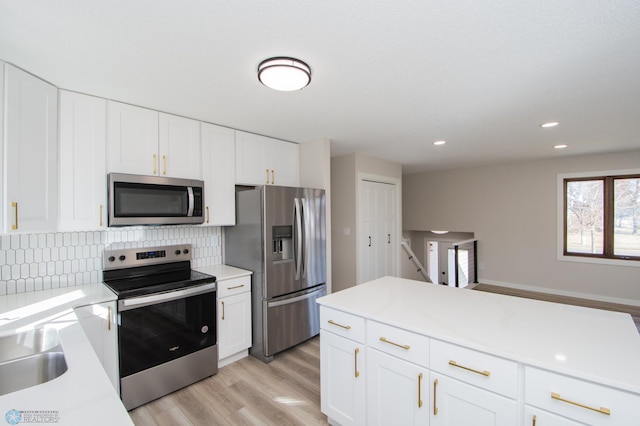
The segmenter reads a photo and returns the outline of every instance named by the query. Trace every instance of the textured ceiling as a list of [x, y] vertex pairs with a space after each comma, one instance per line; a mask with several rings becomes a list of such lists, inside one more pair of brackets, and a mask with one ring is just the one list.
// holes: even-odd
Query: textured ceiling
[[[0, 59], [16, 65], [60, 87], [186, 116], [299, 143], [324, 137], [331, 139], [332, 156], [356, 151], [401, 163], [405, 173], [561, 156], [640, 149], [640, 2], [636, 0], [468, 0], [444, 1], [298, 0], [294, 1], [192, 0], [0, 0]], [[312, 67], [312, 84], [300, 92], [277, 93], [258, 84], [256, 66], [265, 58], [282, 55], [299, 57]], [[541, 129], [538, 124], [552, 120], [562, 123], [554, 129]], [[551, 148], [560, 142], [570, 145], [565, 151]], [[432, 146], [433, 140], [447, 139], [445, 146]]]

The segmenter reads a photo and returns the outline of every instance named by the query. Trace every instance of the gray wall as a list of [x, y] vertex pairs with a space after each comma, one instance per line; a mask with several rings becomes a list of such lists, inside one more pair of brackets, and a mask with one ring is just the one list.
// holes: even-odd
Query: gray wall
[[608, 265], [562, 261], [557, 259], [557, 174], [640, 168], [640, 150], [615, 154], [580, 156], [437, 172], [403, 175], [403, 228], [410, 231], [435, 229], [473, 232], [478, 240], [480, 271], [479, 282], [622, 303], [640, 304], [640, 268], [631, 266]]
[[[332, 226], [332, 283], [334, 292], [354, 286], [357, 281], [357, 229], [358, 215], [357, 202], [358, 174], [362, 173], [401, 180], [402, 176], [401, 165], [384, 160], [356, 153], [331, 158]], [[398, 211], [398, 221], [402, 220], [402, 212]], [[402, 189], [401, 184], [397, 189], [401, 193]]]

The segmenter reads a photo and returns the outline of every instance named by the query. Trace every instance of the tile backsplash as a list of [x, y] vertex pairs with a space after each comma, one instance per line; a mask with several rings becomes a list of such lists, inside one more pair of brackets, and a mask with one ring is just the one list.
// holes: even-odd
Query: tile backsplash
[[93, 283], [102, 282], [102, 257], [105, 249], [135, 248], [182, 244], [192, 244], [193, 248], [192, 268], [222, 264], [222, 227], [181, 226], [167, 226], [165, 227], [147, 227], [113, 228], [97, 231], [60, 232], [2, 235], [0, 239], [0, 295], [20, 293], [62, 287], [70, 287]]

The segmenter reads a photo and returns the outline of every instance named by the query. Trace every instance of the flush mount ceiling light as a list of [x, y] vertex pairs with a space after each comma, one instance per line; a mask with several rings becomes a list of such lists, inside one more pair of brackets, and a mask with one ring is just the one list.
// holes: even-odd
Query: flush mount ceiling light
[[444, 140], [440, 140], [433, 142], [434, 143], [432, 144], [437, 146], [446, 144], [446, 141]]
[[555, 149], [564, 149], [568, 147], [568, 145], [566, 144], [559, 144], [554, 146]]
[[442, 235], [446, 234], [450, 231], [442, 230], [431, 230], [432, 233]]
[[261, 62], [258, 67], [258, 79], [265, 86], [278, 91], [292, 91], [299, 90], [307, 86], [311, 80], [311, 71], [309, 66], [305, 63], [297, 59], [288, 57], [274, 57]]
[[559, 125], [559, 122], [548, 122], [541, 124], [540, 127], [545, 128], [549, 128], [554, 127]]

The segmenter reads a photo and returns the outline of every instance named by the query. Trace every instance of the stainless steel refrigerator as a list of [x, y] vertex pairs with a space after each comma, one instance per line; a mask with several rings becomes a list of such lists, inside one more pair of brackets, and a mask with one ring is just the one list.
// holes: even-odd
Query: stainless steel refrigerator
[[249, 349], [252, 355], [266, 362], [270, 362], [275, 354], [313, 337], [319, 333], [319, 310], [316, 299], [326, 294], [326, 247], [325, 192], [320, 189], [270, 186], [260, 186], [249, 189], [239, 188], [236, 194], [236, 226], [225, 228], [225, 263], [252, 271], [252, 308], [253, 346]]

